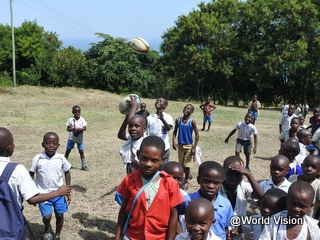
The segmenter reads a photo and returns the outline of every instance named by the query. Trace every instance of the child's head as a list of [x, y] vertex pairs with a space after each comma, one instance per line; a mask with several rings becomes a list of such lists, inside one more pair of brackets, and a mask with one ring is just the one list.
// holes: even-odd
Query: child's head
[[304, 178], [312, 181], [313, 180], [319, 175], [320, 169], [320, 157], [316, 155], [308, 155], [304, 160], [302, 164], [302, 169], [304, 177]]
[[81, 114], [81, 110], [80, 106], [76, 105], [75, 104], [72, 108], [72, 113], [74, 114], [74, 118], [78, 120], [80, 118]]
[[225, 175], [224, 184], [231, 188], [235, 188], [241, 183], [243, 175], [237, 171], [233, 170], [229, 167], [232, 164], [236, 164], [243, 165], [243, 163], [239, 156], [229, 156], [224, 160], [223, 167]]
[[141, 103], [140, 106], [141, 111], [145, 111], [146, 109], [146, 104], [145, 103]]
[[141, 115], [138, 115], [136, 114], [129, 119], [128, 124], [128, 131], [130, 135], [133, 140], [136, 140], [142, 137], [146, 130], [147, 122], [146, 118]]
[[14, 141], [13, 137], [11, 133], [8, 129], [1, 127], [0, 128], [0, 156], [3, 157], [8, 157], [12, 156], [12, 155], [14, 151], [15, 145], [14, 146]]
[[291, 163], [300, 152], [299, 141], [299, 140], [294, 137], [290, 137], [286, 142], [282, 143], [279, 152], [279, 154], [281, 154], [287, 157], [290, 161]]
[[210, 96], [207, 96], [206, 101], [208, 104], [210, 102], [211, 98]]
[[56, 152], [60, 145], [59, 142], [59, 137], [56, 133], [52, 132], [47, 132], [43, 137], [42, 147], [45, 149], [45, 152], [48, 157], [50, 157], [54, 156]]
[[312, 140], [312, 136], [311, 132], [306, 129], [300, 129], [297, 133], [297, 137], [299, 140], [299, 142], [307, 146], [308, 144], [309, 146]]
[[292, 115], [295, 111], [296, 110], [296, 106], [294, 104], [290, 104], [288, 110], [288, 116], [292, 116]]
[[218, 192], [224, 179], [224, 171], [222, 166], [218, 163], [214, 161], [207, 161], [200, 164], [198, 171], [197, 181], [200, 186], [200, 191], [202, 195], [202, 197], [206, 198], [211, 201], [215, 199]]
[[182, 165], [179, 162], [171, 161], [167, 163], [166, 163], [163, 169], [166, 172], [170, 175], [175, 179], [179, 186], [179, 188], [181, 188], [184, 180], [184, 169]]
[[261, 201], [260, 208], [260, 212], [263, 217], [268, 217], [272, 215], [281, 211], [286, 210], [286, 201], [287, 193], [281, 189], [277, 188], [269, 188], [264, 194]]
[[299, 129], [299, 128], [301, 125], [301, 121], [299, 117], [296, 117], [292, 118], [290, 123], [290, 127], [295, 130]]
[[253, 95], [253, 101], [257, 101], [257, 95]]
[[314, 108], [313, 111], [313, 117], [315, 117], [315, 118], [319, 117], [320, 112], [320, 108], [316, 107], [318, 108]]
[[194, 109], [194, 106], [191, 104], [186, 104], [184, 108], [183, 109], [183, 115], [185, 116], [189, 116], [193, 113]]
[[244, 119], [246, 124], [252, 123], [253, 118], [252, 114], [248, 113], [246, 114]]
[[300, 117], [299, 115], [300, 122], [300, 126], [303, 126], [305, 121], [305, 118], [301, 115]]
[[214, 209], [212, 203], [208, 200], [204, 198], [196, 198], [190, 202], [187, 208], [185, 217], [186, 219], [186, 226], [187, 230], [191, 236], [191, 240], [203, 240], [207, 239], [208, 233], [214, 221]]
[[288, 214], [290, 218], [301, 218], [306, 215], [306, 213], [310, 210], [313, 205], [313, 203], [315, 192], [313, 188], [309, 182], [303, 181], [298, 180], [298, 181], [292, 183], [289, 188], [286, 201]]
[[290, 162], [289, 160], [286, 156], [282, 155], [276, 155], [271, 159], [270, 168], [270, 174], [274, 183], [278, 183], [284, 180], [286, 174], [289, 172], [290, 168], [289, 166]]
[[164, 142], [160, 137], [156, 136], [148, 136], [142, 140], [140, 147], [140, 149], [138, 152], [139, 160], [139, 164], [141, 169], [141, 173], [144, 178], [148, 180], [152, 178], [154, 174], [158, 171], [161, 165], [163, 164], [165, 152], [165, 146]]
[[163, 98], [164, 97], [160, 97], [156, 100], [155, 104], [155, 108], [158, 110], [165, 110], [167, 108], [168, 104], [168, 103], [167, 99]]

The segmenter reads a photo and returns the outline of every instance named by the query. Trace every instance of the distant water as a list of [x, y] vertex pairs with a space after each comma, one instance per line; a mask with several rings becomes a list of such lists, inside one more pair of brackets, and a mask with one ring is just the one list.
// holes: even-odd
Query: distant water
[[[92, 43], [96, 43], [100, 41], [101, 41], [101, 39], [95, 38], [64, 38], [60, 40], [64, 43], [61, 45], [65, 48], [72, 46], [83, 51], [87, 51], [91, 46], [90, 44]], [[162, 41], [162, 39], [160, 39], [152, 38], [147, 40], [150, 46], [150, 48], [156, 51], [159, 51], [160, 49], [160, 45]]]

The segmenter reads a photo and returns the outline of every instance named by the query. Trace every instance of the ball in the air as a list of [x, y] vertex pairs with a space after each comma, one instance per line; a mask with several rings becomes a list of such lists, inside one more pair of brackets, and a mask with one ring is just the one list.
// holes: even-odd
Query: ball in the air
[[137, 110], [139, 106], [141, 102], [141, 100], [139, 96], [135, 94], [130, 94], [126, 96], [119, 102], [119, 109], [120, 113], [122, 113], [124, 115], [128, 115], [131, 109], [131, 96], [134, 96], [136, 100], [139, 104], [139, 105], [138, 105], [136, 110]]
[[139, 54], [144, 54], [148, 52], [149, 48], [149, 43], [144, 39], [140, 37], [135, 37], [131, 40], [130, 45], [135, 52]]

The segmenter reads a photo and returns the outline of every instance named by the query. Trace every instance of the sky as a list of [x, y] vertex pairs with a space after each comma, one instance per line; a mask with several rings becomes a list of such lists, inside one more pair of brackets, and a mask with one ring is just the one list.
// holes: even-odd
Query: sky
[[[64, 43], [64, 47], [71, 45], [86, 51], [90, 46], [90, 42], [98, 42], [102, 40], [93, 35], [97, 32], [107, 34], [115, 38], [119, 37], [127, 39], [129, 41], [134, 37], [141, 37], [145, 39], [149, 42], [151, 48], [158, 51], [162, 34], [168, 29], [175, 26], [175, 22], [180, 15], [187, 15], [191, 11], [198, 8], [200, 2], [210, 2], [210, 0], [142, 0], [138, 1], [130, 0], [32, 0], [12, 0], [13, 18], [13, 25], [18, 28], [24, 20], [32, 21], [36, 20], [37, 24], [43, 27], [45, 31], [55, 32]], [[0, 23], [6, 25], [11, 25], [10, 14], [10, 0], [0, 0]]]

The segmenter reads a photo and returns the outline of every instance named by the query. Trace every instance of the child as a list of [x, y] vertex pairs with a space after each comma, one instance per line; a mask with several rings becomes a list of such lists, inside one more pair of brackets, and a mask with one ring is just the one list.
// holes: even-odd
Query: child
[[169, 131], [172, 129], [173, 125], [173, 120], [172, 116], [164, 112], [168, 105], [168, 103], [167, 99], [161, 97], [157, 99], [155, 103], [156, 113], [147, 117], [148, 127], [147, 127], [149, 135], [153, 135], [161, 137], [164, 140], [165, 144], [165, 160], [163, 166], [161, 166], [160, 170], [162, 169], [165, 164], [169, 161], [170, 152]]
[[320, 107], [319, 109], [318, 107], [313, 109], [313, 116], [310, 117], [309, 120], [310, 125], [306, 128], [308, 129], [311, 128], [311, 134], [313, 135], [319, 127], [320, 125], [320, 115], [319, 117], [320, 111]]
[[[53, 132], [49, 132], [44, 135], [42, 145], [44, 152], [35, 156], [32, 161], [29, 173], [33, 180], [36, 172], [35, 182], [41, 193], [47, 193], [56, 190], [63, 185], [63, 179], [62, 172], [65, 176], [66, 185], [71, 185], [71, 176], [70, 171], [71, 165], [63, 155], [56, 152], [60, 145], [59, 142], [59, 138], [57, 134]], [[55, 239], [59, 240], [64, 220], [64, 213], [68, 211], [68, 205], [71, 201], [71, 197], [69, 194], [66, 201], [65, 197], [56, 197], [39, 204], [39, 209], [43, 218], [42, 218], [45, 228], [45, 234], [44, 239], [52, 239], [51, 228], [52, 206], [54, 210], [56, 219], [56, 234]]]
[[259, 108], [261, 108], [261, 104], [260, 103], [257, 99], [257, 95], [253, 95], [253, 98], [248, 105], [248, 113], [250, 113], [253, 117], [252, 124], [254, 125], [256, 120], [258, 119], [259, 112]]
[[296, 157], [300, 152], [299, 142], [298, 139], [294, 138], [289, 138], [286, 142], [282, 143], [279, 152], [279, 154], [286, 156], [289, 160], [290, 161], [289, 166], [289, 172], [284, 176], [288, 179], [291, 175], [296, 174], [302, 174], [302, 169], [300, 164], [299, 161], [296, 160]]
[[[222, 196], [228, 198], [231, 204], [235, 215], [240, 216], [246, 216], [247, 206], [247, 199], [251, 197], [253, 190], [259, 198], [262, 197], [263, 193], [264, 193], [260, 187], [259, 184], [250, 173], [243, 165], [242, 160], [237, 156], [229, 156], [224, 160], [223, 167], [225, 174], [225, 179], [221, 187], [219, 192], [220, 192]], [[234, 237], [231, 239], [241, 239], [241, 231], [239, 233], [237, 229], [232, 231], [240, 234], [240, 235]], [[243, 181], [243, 175], [248, 178], [249, 182]]]
[[196, 198], [189, 203], [186, 213], [186, 218], [187, 232], [181, 233], [175, 237], [175, 240], [217, 240], [221, 239], [211, 230], [211, 227], [214, 223], [214, 209], [210, 201], [204, 198]]
[[279, 133], [280, 133], [290, 128], [290, 124], [291, 120], [293, 117], [297, 117], [294, 113], [296, 108], [294, 104], [290, 104], [288, 109], [287, 114], [282, 115], [282, 116], [279, 123]]
[[300, 152], [299, 154], [296, 158], [300, 165], [304, 162], [303, 161], [308, 154], [307, 151], [307, 146], [309, 146], [311, 144], [312, 140], [312, 136], [310, 132], [306, 129], [300, 129], [297, 134], [297, 139], [298, 137], [299, 143]]
[[293, 119], [292, 117], [290, 124], [290, 128], [280, 133], [279, 139], [281, 143], [285, 142], [286, 141], [291, 137], [296, 137], [297, 133], [299, 130], [301, 125], [300, 123], [301, 121], [299, 117], [294, 117]]
[[[122, 146], [119, 152], [122, 159], [122, 161], [125, 166], [127, 174], [131, 173], [139, 168], [139, 162], [137, 152], [144, 137], [145, 137], [146, 125], [147, 125], [146, 118], [140, 115], [134, 115], [137, 104], [135, 97], [131, 97], [131, 104], [132, 106], [128, 116], [126, 116], [118, 132], [118, 138], [122, 140], [127, 140]], [[128, 125], [128, 134], [126, 134], [126, 129]]]
[[250, 166], [249, 166], [252, 147], [252, 141], [251, 143], [252, 134], [254, 137], [254, 142], [253, 153], [255, 154], [257, 150], [257, 146], [258, 138], [257, 136], [258, 132], [256, 127], [251, 123], [252, 121], [252, 115], [248, 113], [247, 115], [246, 113], [244, 120], [246, 121], [238, 123], [234, 129], [230, 132], [228, 136], [225, 140], [225, 143], [228, 143], [230, 137], [238, 130], [239, 130], [238, 135], [236, 146], [235, 153], [236, 156], [240, 156], [240, 153], [243, 146], [244, 148], [244, 152], [246, 159], [246, 167], [249, 172], [250, 170]]
[[216, 106], [212, 103], [210, 102], [210, 98], [208, 95], [206, 102], [202, 102], [200, 106], [198, 106], [202, 109], [204, 117], [203, 120], [203, 129], [202, 127], [201, 131], [205, 131], [205, 125], [208, 120], [208, 127], [207, 132], [209, 131], [211, 126], [212, 120], [212, 111], [216, 109]]
[[[177, 211], [174, 207], [183, 202], [183, 199], [180, 193], [178, 185], [174, 179], [164, 171], [159, 172], [160, 166], [164, 163], [165, 145], [162, 139], [156, 136], [149, 136], [144, 138], [140, 146], [140, 150], [138, 154], [139, 158], [140, 169], [126, 176], [116, 190], [124, 197], [122, 205], [119, 212], [117, 223], [115, 239], [119, 240], [128, 214], [133, 203], [133, 200], [138, 191], [145, 185], [148, 185], [137, 199], [133, 209], [125, 235], [130, 239], [173, 239], [176, 233], [177, 219]], [[150, 180], [154, 181], [148, 182]]]
[[146, 103], [141, 103], [140, 105], [140, 109], [137, 113], [136, 111], [136, 114], [141, 115], [146, 118], [151, 114], [149, 112], [146, 108]]
[[[287, 193], [284, 191], [278, 188], [269, 188], [264, 194], [261, 201], [260, 206], [260, 214], [250, 216], [253, 218], [260, 219], [262, 218], [267, 219], [278, 212], [286, 210], [286, 199]], [[242, 232], [245, 234], [249, 234], [253, 232], [252, 240], [258, 240], [261, 234], [263, 228], [263, 224], [257, 224], [251, 223], [253, 224], [247, 224], [241, 225]]]
[[215, 216], [215, 224], [211, 228], [216, 235], [222, 239], [226, 239], [227, 235], [227, 230], [231, 225], [230, 221], [233, 215], [233, 210], [230, 201], [219, 193], [224, 177], [224, 172], [223, 168], [219, 163], [212, 161], [205, 161], [199, 166], [197, 180], [201, 188], [197, 191], [189, 194], [190, 200], [203, 197], [207, 199], [211, 202], [214, 207]]
[[[71, 192], [71, 186], [64, 185], [60, 187], [55, 191], [43, 194], [40, 194], [40, 192], [36, 185], [30, 176], [26, 168], [22, 165], [18, 164], [15, 169], [12, 173], [9, 179], [8, 183], [13, 192], [16, 196], [16, 200], [22, 212], [22, 201], [24, 200], [33, 205], [42, 202], [49, 200], [56, 197], [61, 196], [69, 195]], [[2, 174], [6, 166], [11, 162], [9, 157], [11, 157], [14, 151], [15, 147], [14, 140], [12, 135], [10, 131], [6, 128], [0, 127], [0, 174]], [[25, 238], [21, 238], [26, 240], [26, 227], [21, 236], [25, 235]]]
[[[317, 155], [320, 156], [320, 128], [318, 128], [313, 135], [311, 140], [312, 142], [312, 144], [318, 152]], [[310, 143], [309, 147], [311, 145]]]
[[271, 239], [277, 240], [280, 239], [311, 239], [309, 240], [319, 239], [320, 231], [318, 225], [318, 221], [306, 215], [306, 214], [311, 208], [313, 203], [314, 195], [314, 190], [310, 184], [304, 181], [295, 181], [290, 187], [288, 193], [286, 202], [287, 206], [287, 211], [282, 211], [274, 215], [270, 220], [270, 224], [266, 224], [264, 228], [260, 237], [261, 240], [266, 239], [270, 240]]
[[313, 155], [308, 155], [304, 160], [302, 166], [303, 175], [291, 175], [288, 180], [291, 182], [294, 182], [298, 180], [305, 181], [311, 184], [315, 191], [315, 197], [313, 202], [313, 206], [309, 212], [308, 211], [307, 216], [314, 217], [316, 213], [318, 208], [318, 204], [320, 200], [320, 179], [316, 178], [319, 176], [320, 168], [320, 157]]
[[[184, 176], [184, 170], [183, 166], [179, 163], [178, 162], [170, 161], [164, 166], [163, 170], [175, 179], [179, 186], [179, 189], [181, 194], [184, 199], [185, 203], [189, 198], [188, 194], [187, 192], [183, 190]], [[186, 204], [182, 203], [176, 207], [178, 211], [178, 216], [177, 233], [180, 233], [186, 231], [185, 224], [185, 214], [186, 208], [185, 210], [185, 205]]]
[[79, 151], [81, 162], [81, 166], [82, 164], [81, 170], [86, 171], [90, 170], [89, 169], [86, 165], [86, 161], [84, 153], [84, 149], [83, 132], [87, 130], [87, 123], [83, 117], [81, 115], [81, 110], [80, 106], [76, 105], [72, 107], [72, 113], [75, 115], [67, 120], [67, 130], [69, 134], [65, 155], [65, 157], [67, 160], [71, 151], [74, 147], [74, 144], [77, 143], [77, 146]]
[[271, 188], [278, 188], [283, 190], [287, 192], [291, 184], [285, 177], [288, 173], [290, 169], [289, 166], [290, 162], [288, 158], [286, 156], [282, 155], [276, 155], [271, 159], [270, 168], [270, 173], [271, 177], [268, 179], [263, 181], [259, 184], [263, 191], [264, 192]]
[[[179, 161], [184, 167], [185, 179], [183, 186], [184, 190], [188, 189], [190, 173], [190, 169], [194, 164], [194, 157], [196, 153], [196, 150], [199, 139], [199, 135], [197, 127], [195, 120], [191, 118], [191, 114], [193, 113], [194, 109], [193, 105], [187, 104], [183, 110], [183, 117], [177, 118], [175, 122], [175, 127], [173, 132], [172, 143], [173, 149], [176, 150], [178, 149], [178, 153]], [[193, 144], [192, 133], [195, 132], [195, 139]], [[175, 140], [177, 135], [178, 131], [178, 146]]]
[[300, 128], [307, 129], [308, 127], [305, 123], [305, 117], [301, 116], [299, 116], [300, 120]]

